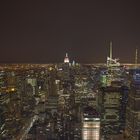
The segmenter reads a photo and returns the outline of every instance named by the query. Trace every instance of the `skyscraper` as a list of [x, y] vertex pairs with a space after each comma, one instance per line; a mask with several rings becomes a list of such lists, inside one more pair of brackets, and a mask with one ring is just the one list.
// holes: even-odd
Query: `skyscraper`
[[140, 69], [136, 69], [132, 71], [131, 78], [132, 79], [130, 87], [130, 92], [128, 98], [128, 104], [126, 112], [126, 125], [125, 134], [127, 138], [127, 140], [140, 140]]
[[64, 63], [69, 63], [69, 59], [68, 54], [67, 52], [66, 55], [64, 59]]
[[82, 118], [82, 139], [85, 140], [99, 140], [100, 138], [100, 116], [98, 112], [93, 108], [90, 106], [88, 106], [83, 109]]

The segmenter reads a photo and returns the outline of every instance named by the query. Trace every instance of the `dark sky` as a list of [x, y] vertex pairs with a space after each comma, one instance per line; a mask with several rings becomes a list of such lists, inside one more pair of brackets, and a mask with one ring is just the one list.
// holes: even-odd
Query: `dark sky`
[[140, 4], [133, 0], [130, 1], [126, 0], [81, 0], [44, 0], [46, 1], [37, 0], [39, 1], [23, 0], [16, 1], [12, 0], [6, 1], [0, 2], [0, 62], [37, 62], [43, 63], [58, 62], [62, 62], [64, 57], [65, 53], [68, 52], [71, 60], [75, 59], [76, 62], [86, 63], [105, 62], [108, 52], [110, 39], [113, 43], [113, 53], [114, 57], [119, 58], [121, 62], [134, 62], [135, 49], [136, 47], [140, 48]]

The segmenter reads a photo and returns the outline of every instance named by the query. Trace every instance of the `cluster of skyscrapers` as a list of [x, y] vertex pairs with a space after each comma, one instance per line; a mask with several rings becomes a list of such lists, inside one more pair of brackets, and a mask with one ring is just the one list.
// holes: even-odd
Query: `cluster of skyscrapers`
[[[51, 64], [47, 65], [43, 64], [23, 64], [1, 65], [0, 69], [0, 139], [5, 140], [24, 139], [28, 140], [35, 139], [41, 140], [42, 139], [71, 139], [78, 140], [76, 139], [91, 140], [108, 140], [113, 138], [119, 136], [123, 139], [132, 140], [140, 140], [140, 107], [139, 109], [140, 101], [140, 68], [135, 64], [133, 68], [129, 65], [121, 65], [118, 60], [112, 58], [112, 43], [110, 43], [110, 55], [107, 59], [107, 64], [101, 64], [92, 65], [80, 64], [73, 62], [71, 64], [67, 53], [64, 59], [64, 62], [59, 64]], [[13, 126], [17, 126], [14, 129]]]

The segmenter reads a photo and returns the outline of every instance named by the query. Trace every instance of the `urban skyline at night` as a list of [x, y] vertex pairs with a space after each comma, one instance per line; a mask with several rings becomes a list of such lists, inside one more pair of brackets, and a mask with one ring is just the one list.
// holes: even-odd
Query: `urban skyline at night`
[[0, 140], [140, 140], [140, 5], [138, 1], [108, 0], [72, 0], [68, 1], [64, 0], [48, 0], [42, 1], [30, 0], [18, 1], [4, 1], [0, 2], [0, 93]]

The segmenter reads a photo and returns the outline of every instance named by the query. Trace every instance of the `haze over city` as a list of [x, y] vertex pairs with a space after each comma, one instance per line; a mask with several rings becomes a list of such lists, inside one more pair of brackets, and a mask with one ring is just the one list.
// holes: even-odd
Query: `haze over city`
[[113, 43], [113, 57], [120, 58], [120, 62], [134, 63], [135, 47], [139, 48], [140, 44], [139, 38], [140, 34], [140, 19], [139, 15], [140, 11], [139, 7], [139, 3], [135, 1], [110, 1], [112, 0], [104, 1], [103, 0], [99, 1], [95, 0], [96, 1], [52, 1], [46, 0], [48, 1], [11, 1], [7, 2], [3, 0], [0, 5], [0, 15], [1, 19], [0, 26], [0, 62], [24, 62], [43, 63], [62, 62], [64, 54], [68, 51], [70, 59], [82, 63], [87, 63], [106, 62], [106, 57], [108, 54], [109, 46], [109, 42], [112, 41]]

